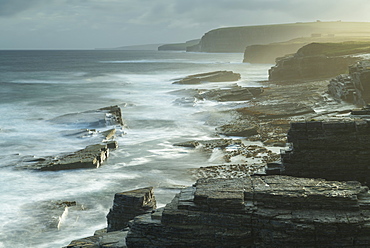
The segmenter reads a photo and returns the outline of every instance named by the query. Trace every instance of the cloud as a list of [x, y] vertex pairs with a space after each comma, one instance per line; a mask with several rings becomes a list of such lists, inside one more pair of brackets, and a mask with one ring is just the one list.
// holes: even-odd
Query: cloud
[[12, 16], [17, 14], [25, 10], [35, 7], [39, 6], [41, 4], [47, 4], [52, 2], [53, 1], [41, 0], [0, 0], [0, 16]]
[[[2, 35], [0, 42], [0, 49], [5, 46], [1, 44], [15, 44], [14, 40], [32, 46], [61, 46], [65, 43], [69, 46], [82, 47], [87, 44], [91, 47], [117, 46], [143, 43], [179, 42], [199, 37], [212, 29], [228, 26], [259, 25], [276, 23], [299, 22], [322, 20], [364, 21], [369, 20], [370, 4], [365, 0], [227, 0], [72, 0], [0, 0], [0, 31]], [[30, 40], [34, 40], [34, 44], [26, 42]]]

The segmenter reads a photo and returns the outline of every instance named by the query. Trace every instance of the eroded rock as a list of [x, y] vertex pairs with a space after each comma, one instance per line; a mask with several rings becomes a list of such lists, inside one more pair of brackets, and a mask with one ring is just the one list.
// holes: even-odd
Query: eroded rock
[[108, 224], [107, 231], [110, 232], [115, 231], [122, 230], [128, 226], [128, 222], [138, 215], [144, 214], [150, 212], [156, 208], [156, 202], [155, 198], [153, 194], [153, 188], [149, 187], [120, 193], [116, 193], [113, 202], [113, 206], [107, 216], [107, 220]]
[[370, 101], [370, 60], [357, 62], [355, 65], [349, 67], [349, 74], [341, 75], [331, 80], [328, 86], [328, 92], [335, 98], [339, 100], [343, 100], [347, 102], [352, 103], [359, 106], [366, 106]]
[[370, 217], [368, 196], [370, 196], [368, 189], [357, 182], [347, 182], [327, 181], [320, 179], [297, 178], [285, 176], [255, 176], [241, 179], [200, 179], [194, 186], [182, 190], [164, 209], [153, 214], [147, 214], [136, 217], [127, 236], [126, 242], [128, 247], [252, 247], [265, 247], [269, 248], [282, 247], [354, 247], [370, 245], [370, 239], [368, 235]]
[[[43, 171], [54, 171], [63, 170], [82, 169], [97, 168], [109, 157], [109, 153], [110, 149], [114, 149], [117, 145], [115, 141], [108, 144], [97, 144], [88, 146], [83, 149], [70, 154], [64, 155], [60, 155], [53, 157], [48, 157], [36, 160], [35, 161], [36, 163], [29, 164], [22, 167], [21, 168], [38, 170]], [[32, 161], [28, 162], [31, 163]]]
[[342, 119], [334, 119], [323, 121], [307, 121], [291, 123], [291, 127], [288, 133], [288, 140], [292, 145], [291, 149], [283, 152], [281, 156], [283, 164], [285, 168], [284, 174], [295, 176], [320, 178], [324, 178], [330, 180], [356, 180], [366, 185], [370, 185], [370, 169], [369, 165], [370, 153], [370, 124], [368, 120], [354, 120], [340, 118]]
[[99, 110], [94, 110], [77, 113], [73, 113], [60, 116], [53, 119], [51, 121], [58, 124], [64, 124], [77, 126], [81, 126], [85, 128], [103, 127], [113, 125], [119, 125], [123, 126], [124, 125], [122, 117], [121, 110], [119, 106], [115, 105], [116, 106], [111, 106], [98, 109]]
[[241, 76], [240, 75], [239, 73], [235, 73], [231, 71], [215, 71], [213, 72], [203, 73], [199, 74], [191, 75], [176, 81], [172, 83], [177, 84], [199, 84], [203, 82], [226, 82], [235, 81], [239, 80]]

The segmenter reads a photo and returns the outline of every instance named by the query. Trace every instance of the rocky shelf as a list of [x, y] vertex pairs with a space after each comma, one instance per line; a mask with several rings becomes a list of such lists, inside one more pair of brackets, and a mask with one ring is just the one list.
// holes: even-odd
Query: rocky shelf
[[239, 73], [235, 73], [231, 71], [213, 71], [215, 72], [210, 72], [192, 75], [186, 77], [175, 81], [173, 84], [199, 84], [203, 82], [226, 82], [235, 81], [239, 80], [241, 76], [240, 75]]
[[281, 158], [284, 169], [284, 174], [295, 176], [319, 178], [324, 178], [330, 180], [358, 181], [368, 186], [370, 182], [370, 170], [368, 164], [370, 156], [369, 148], [370, 146], [370, 125], [369, 120], [354, 120], [341, 118], [321, 121], [317, 121], [297, 122], [291, 123], [291, 127], [288, 133], [288, 140], [291, 144], [291, 149], [287, 150], [282, 153]]
[[[142, 248], [169, 247], [263, 247], [267, 248], [286, 247], [368, 247], [370, 243], [370, 238], [368, 234], [370, 226], [370, 195], [367, 187], [362, 185], [358, 182], [348, 182], [328, 181], [320, 179], [299, 178], [275, 175], [276, 176], [252, 176], [239, 179], [200, 179], [191, 187], [183, 189], [172, 201], [163, 208], [138, 216], [129, 224], [130, 229], [111, 232], [101, 231], [90, 237], [72, 242], [67, 248], [102, 247], [138, 247]], [[150, 203], [152, 198], [147, 189], [137, 190], [136, 199], [145, 199]], [[111, 240], [109, 245], [105, 243], [107, 239]]]
[[370, 60], [363, 60], [349, 67], [349, 74], [340, 75], [330, 81], [330, 83], [328, 86], [328, 91], [332, 96], [338, 100], [342, 100], [359, 106], [363, 106], [367, 105], [370, 101]]

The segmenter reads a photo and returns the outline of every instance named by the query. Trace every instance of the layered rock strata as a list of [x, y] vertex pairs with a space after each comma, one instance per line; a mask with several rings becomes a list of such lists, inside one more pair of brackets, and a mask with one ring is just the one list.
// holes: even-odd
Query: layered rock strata
[[29, 161], [29, 164], [22, 168], [44, 171], [55, 171], [64, 170], [81, 169], [98, 168], [109, 156], [110, 150], [117, 148], [118, 144], [114, 141], [112, 141], [106, 144], [97, 144], [88, 146], [85, 148], [69, 154], [65, 155], [61, 155], [43, 158], [38, 159], [35, 161]]
[[153, 187], [147, 187], [149, 188], [144, 188], [115, 194], [113, 205], [109, 212], [107, 216], [107, 221], [108, 225], [107, 230], [109, 232], [115, 231], [122, 230], [128, 226], [128, 222], [138, 215], [144, 214], [150, 212], [154, 209], [156, 209], [156, 202], [155, 198], [153, 194]]
[[239, 73], [235, 73], [231, 71], [215, 71], [213, 72], [203, 73], [199, 74], [191, 75], [173, 82], [173, 84], [199, 84], [203, 82], [223, 82], [236, 81], [240, 79], [241, 77]]
[[357, 63], [349, 67], [349, 74], [344, 75], [340, 75], [330, 81], [330, 83], [328, 86], [328, 91], [334, 98], [358, 105], [359, 106], [364, 106], [370, 102], [370, 61], [368, 60], [357, 62]]
[[127, 246], [131, 248], [178, 247], [262, 247], [268, 248], [277, 247], [365, 247], [370, 245], [369, 231], [370, 215], [369, 194], [368, 189], [357, 182], [346, 182], [326, 181], [322, 179], [295, 178], [286, 176], [256, 176], [240, 179], [200, 179], [194, 186], [182, 190], [165, 208], [152, 213], [136, 217], [126, 238]]
[[355, 180], [369, 186], [370, 181], [370, 169], [369, 165], [370, 157], [370, 124], [369, 120], [351, 120], [340, 119], [336, 120], [320, 121], [296, 122], [292, 123], [288, 135], [288, 141], [292, 144], [291, 149], [286, 151], [281, 154], [281, 159], [285, 169], [284, 174], [292, 176], [323, 178], [330, 180], [341, 180], [346, 181], [351, 180]]
[[352, 64], [358, 60], [358, 59], [351, 57], [336, 56], [332, 57], [321, 55], [305, 56], [301, 56], [297, 54], [293, 56], [288, 56], [277, 60], [276, 65], [272, 67], [269, 71], [269, 81], [282, 81], [301, 80], [305, 80], [322, 79], [334, 77], [347, 71], [348, 66]]
[[96, 110], [92, 110], [78, 113], [73, 113], [60, 116], [53, 119], [51, 121], [58, 124], [65, 124], [69, 125], [82, 126], [86, 128], [90, 128], [103, 127], [111, 125], [119, 125], [123, 126], [124, 124], [122, 116], [120, 107], [116, 105], [112, 106], [101, 108]]
[[156, 202], [152, 187], [148, 187], [119, 193], [116, 193], [113, 202], [113, 206], [107, 216], [108, 227], [106, 229], [98, 230], [92, 236], [72, 241], [66, 248], [127, 248], [125, 239], [128, 231], [127, 230], [128, 222], [136, 217], [136, 216], [152, 212], [156, 207]]

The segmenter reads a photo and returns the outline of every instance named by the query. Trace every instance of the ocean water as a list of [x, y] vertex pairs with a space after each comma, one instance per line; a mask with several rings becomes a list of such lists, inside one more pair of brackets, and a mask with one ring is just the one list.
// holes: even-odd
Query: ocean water
[[[173, 143], [197, 139], [215, 138], [213, 125], [223, 118], [214, 111], [231, 108], [239, 103], [220, 103], [209, 101], [191, 101], [171, 92], [183, 89], [221, 87], [231, 83], [224, 82], [193, 86], [171, 84], [175, 79], [192, 74], [220, 70], [231, 70], [242, 74], [242, 79], [237, 83], [242, 86], [260, 85], [259, 81], [266, 80], [270, 65], [254, 65], [242, 63], [243, 54], [218, 54], [146, 51], [0, 51], [0, 248], [35, 247], [63, 247], [74, 239], [93, 235], [95, 230], [106, 227], [106, 218], [115, 193], [153, 185], [159, 206], [165, 206], [182, 187], [190, 185], [195, 182], [188, 170], [220, 162], [196, 149], [189, 149], [173, 146]], [[98, 169], [51, 172], [41, 172], [19, 169], [19, 165], [29, 158], [46, 156], [75, 151], [99, 140], [98, 135], [84, 136], [69, 135], [77, 130], [86, 129], [84, 125], [52, 122], [53, 118], [67, 114], [93, 110], [112, 105], [119, 105], [127, 127], [117, 137], [119, 148], [111, 152], [109, 159]], [[68, 213], [52, 204], [56, 201], [77, 201], [79, 209], [70, 208]], [[108, 127], [99, 127], [105, 131]]]

